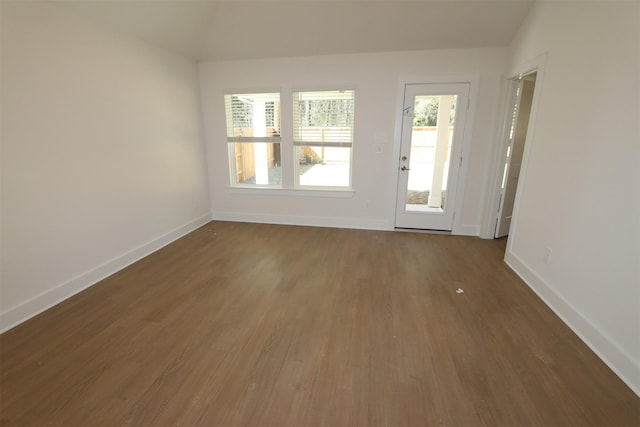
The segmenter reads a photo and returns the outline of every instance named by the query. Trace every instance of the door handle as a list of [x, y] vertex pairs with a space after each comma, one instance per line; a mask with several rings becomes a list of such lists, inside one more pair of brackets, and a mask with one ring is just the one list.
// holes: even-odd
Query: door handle
[[406, 167], [407, 166], [402, 166], [401, 169], [403, 171], [408, 171], [411, 169]]

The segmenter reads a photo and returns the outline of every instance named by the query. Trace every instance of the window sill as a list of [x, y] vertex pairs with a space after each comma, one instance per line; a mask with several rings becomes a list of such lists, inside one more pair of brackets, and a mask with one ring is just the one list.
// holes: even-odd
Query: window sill
[[337, 190], [333, 189], [329, 190], [323, 189], [288, 189], [268, 187], [227, 187], [227, 192], [231, 194], [244, 195], [274, 196], [295, 197], [317, 197], [340, 198], [352, 198], [354, 194], [353, 189]]

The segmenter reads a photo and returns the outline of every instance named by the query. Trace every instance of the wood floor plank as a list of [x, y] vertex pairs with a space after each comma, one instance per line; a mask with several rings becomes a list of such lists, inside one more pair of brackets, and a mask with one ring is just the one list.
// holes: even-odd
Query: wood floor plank
[[503, 262], [505, 241], [419, 233], [389, 232], [224, 222], [212, 222], [0, 336], [0, 426], [48, 425], [53, 426], [243, 426], [380, 426], [384, 425], [509, 426], [640, 426], [640, 400]]

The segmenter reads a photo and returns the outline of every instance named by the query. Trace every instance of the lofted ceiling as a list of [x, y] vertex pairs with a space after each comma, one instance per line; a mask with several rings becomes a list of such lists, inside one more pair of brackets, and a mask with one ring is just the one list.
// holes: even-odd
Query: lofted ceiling
[[225, 60], [413, 50], [497, 47], [508, 45], [534, 0], [477, 0], [365, 1], [361, 0], [335, 1], [302, 0], [292, 1], [138, 0], [49, 0], [87, 18], [197, 60]]

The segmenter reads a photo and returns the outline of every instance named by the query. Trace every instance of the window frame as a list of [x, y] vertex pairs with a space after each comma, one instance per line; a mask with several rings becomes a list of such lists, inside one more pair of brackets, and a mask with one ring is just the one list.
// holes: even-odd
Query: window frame
[[[254, 91], [225, 91], [223, 95], [224, 105], [226, 140], [228, 159], [227, 164], [229, 172], [229, 184], [230, 188], [272, 189], [279, 189], [283, 188], [282, 166], [282, 152], [283, 148], [282, 135], [282, 90], [256, 90]], [[238, 144], [272, 144], [274, 150], [277, 143], [280, 160], [279, 164], [280, 172], [280, 183], [243, 183], [238, 180], [238, 167], [236, 159], [237, 154]], [[272, 121], [274, 130], [276, 134], [269, 136], [242, 136], [232, 135], [235, 133], [233, 109], [233, 97], [254, 97], [265, 96], [265, 110], [263, 111], [265, 122], [264, 126], [265, 132], [269, 127], [267, 121]], [[273, 112], [270, 112], [267, 103], [274, 103]], [[252, 133], [255, 133], [256, 126], [251, 126]], [[280, 105], [276, 110], [275, 101]], [[275, 113], [279, 109], [279, 114]], [[277, 121], [278, 126], [276, 126], [276, 117]]]
[[[348, 85], [343, 86], [319, 87], [315, 86], [307, 89], [291, 88], [225, 89], [222, 94], [226, 141], [228, 180], [227, 190], [232, 194], [247, 194], [281, 196], [291, 196], [336, 197], [340, 198], [353, 196], [353, 158], [355, 139], [355, 120], [356, 88]], [[294, 143], [294, 111], [295, 105], [294, 94], [301, 92], [351, 92], [351, 98], [350, 143], [341, 145], [348, 150], [348, 185], [344, 186], [322, 185], [300, 185], [300, 163], [297, 155], [303, 146], [322, 147], [322, 144], [308, 143], [304, 145], [298, 145]], [[279, 134], [277, 140], [235, 137], [230, 141], [228, 125], [229, 121], [227, 103], [227, 96], [256, 95], [270, 95], [276, 95], [279, 103], [277, 118], [279, 122]], [[236, 143], [271, 143], [278, 144], [280, 150], [279, 157], [280, 179], [279, 183], [270, 184], [244, 183], [238, 180], [238, 171], [235, 157], [237, 148]], [[269, 112], [265, 110], [265, 118], [269, 120]]]
[[[291, 142], [293, 154], [293, 169], [294, 189], [304, 191], [321, 191], [348, 192], [352, 191], [353, 185], [353, 157], [355, 138], [356, 88], [349, 86], [344, 87], [320, 88], [303, 89], [297, 88], [291, 90], [290, 97], [292, 101], [290, 114], [292, 135]], [[350, 132], [350, 142], [335, 142], [323, 143], [316, 141], [296, 141], [296, 135], [300, 134], [296, 127], [297, 122], [296, 118], [297, 110], [297, 103], [300, 99], [295, 95], [315, 92], [321, 93], [340, 92], [351, 92], [350, 99], [352, 103], [351, 108], [351, 119], [349, 124]], [[300, 164], [299, 160], [301, 152], [304, 147], [314, 147], [349, 148], [348, 173], [348, 186], [317, 185], [301, 185]]]

